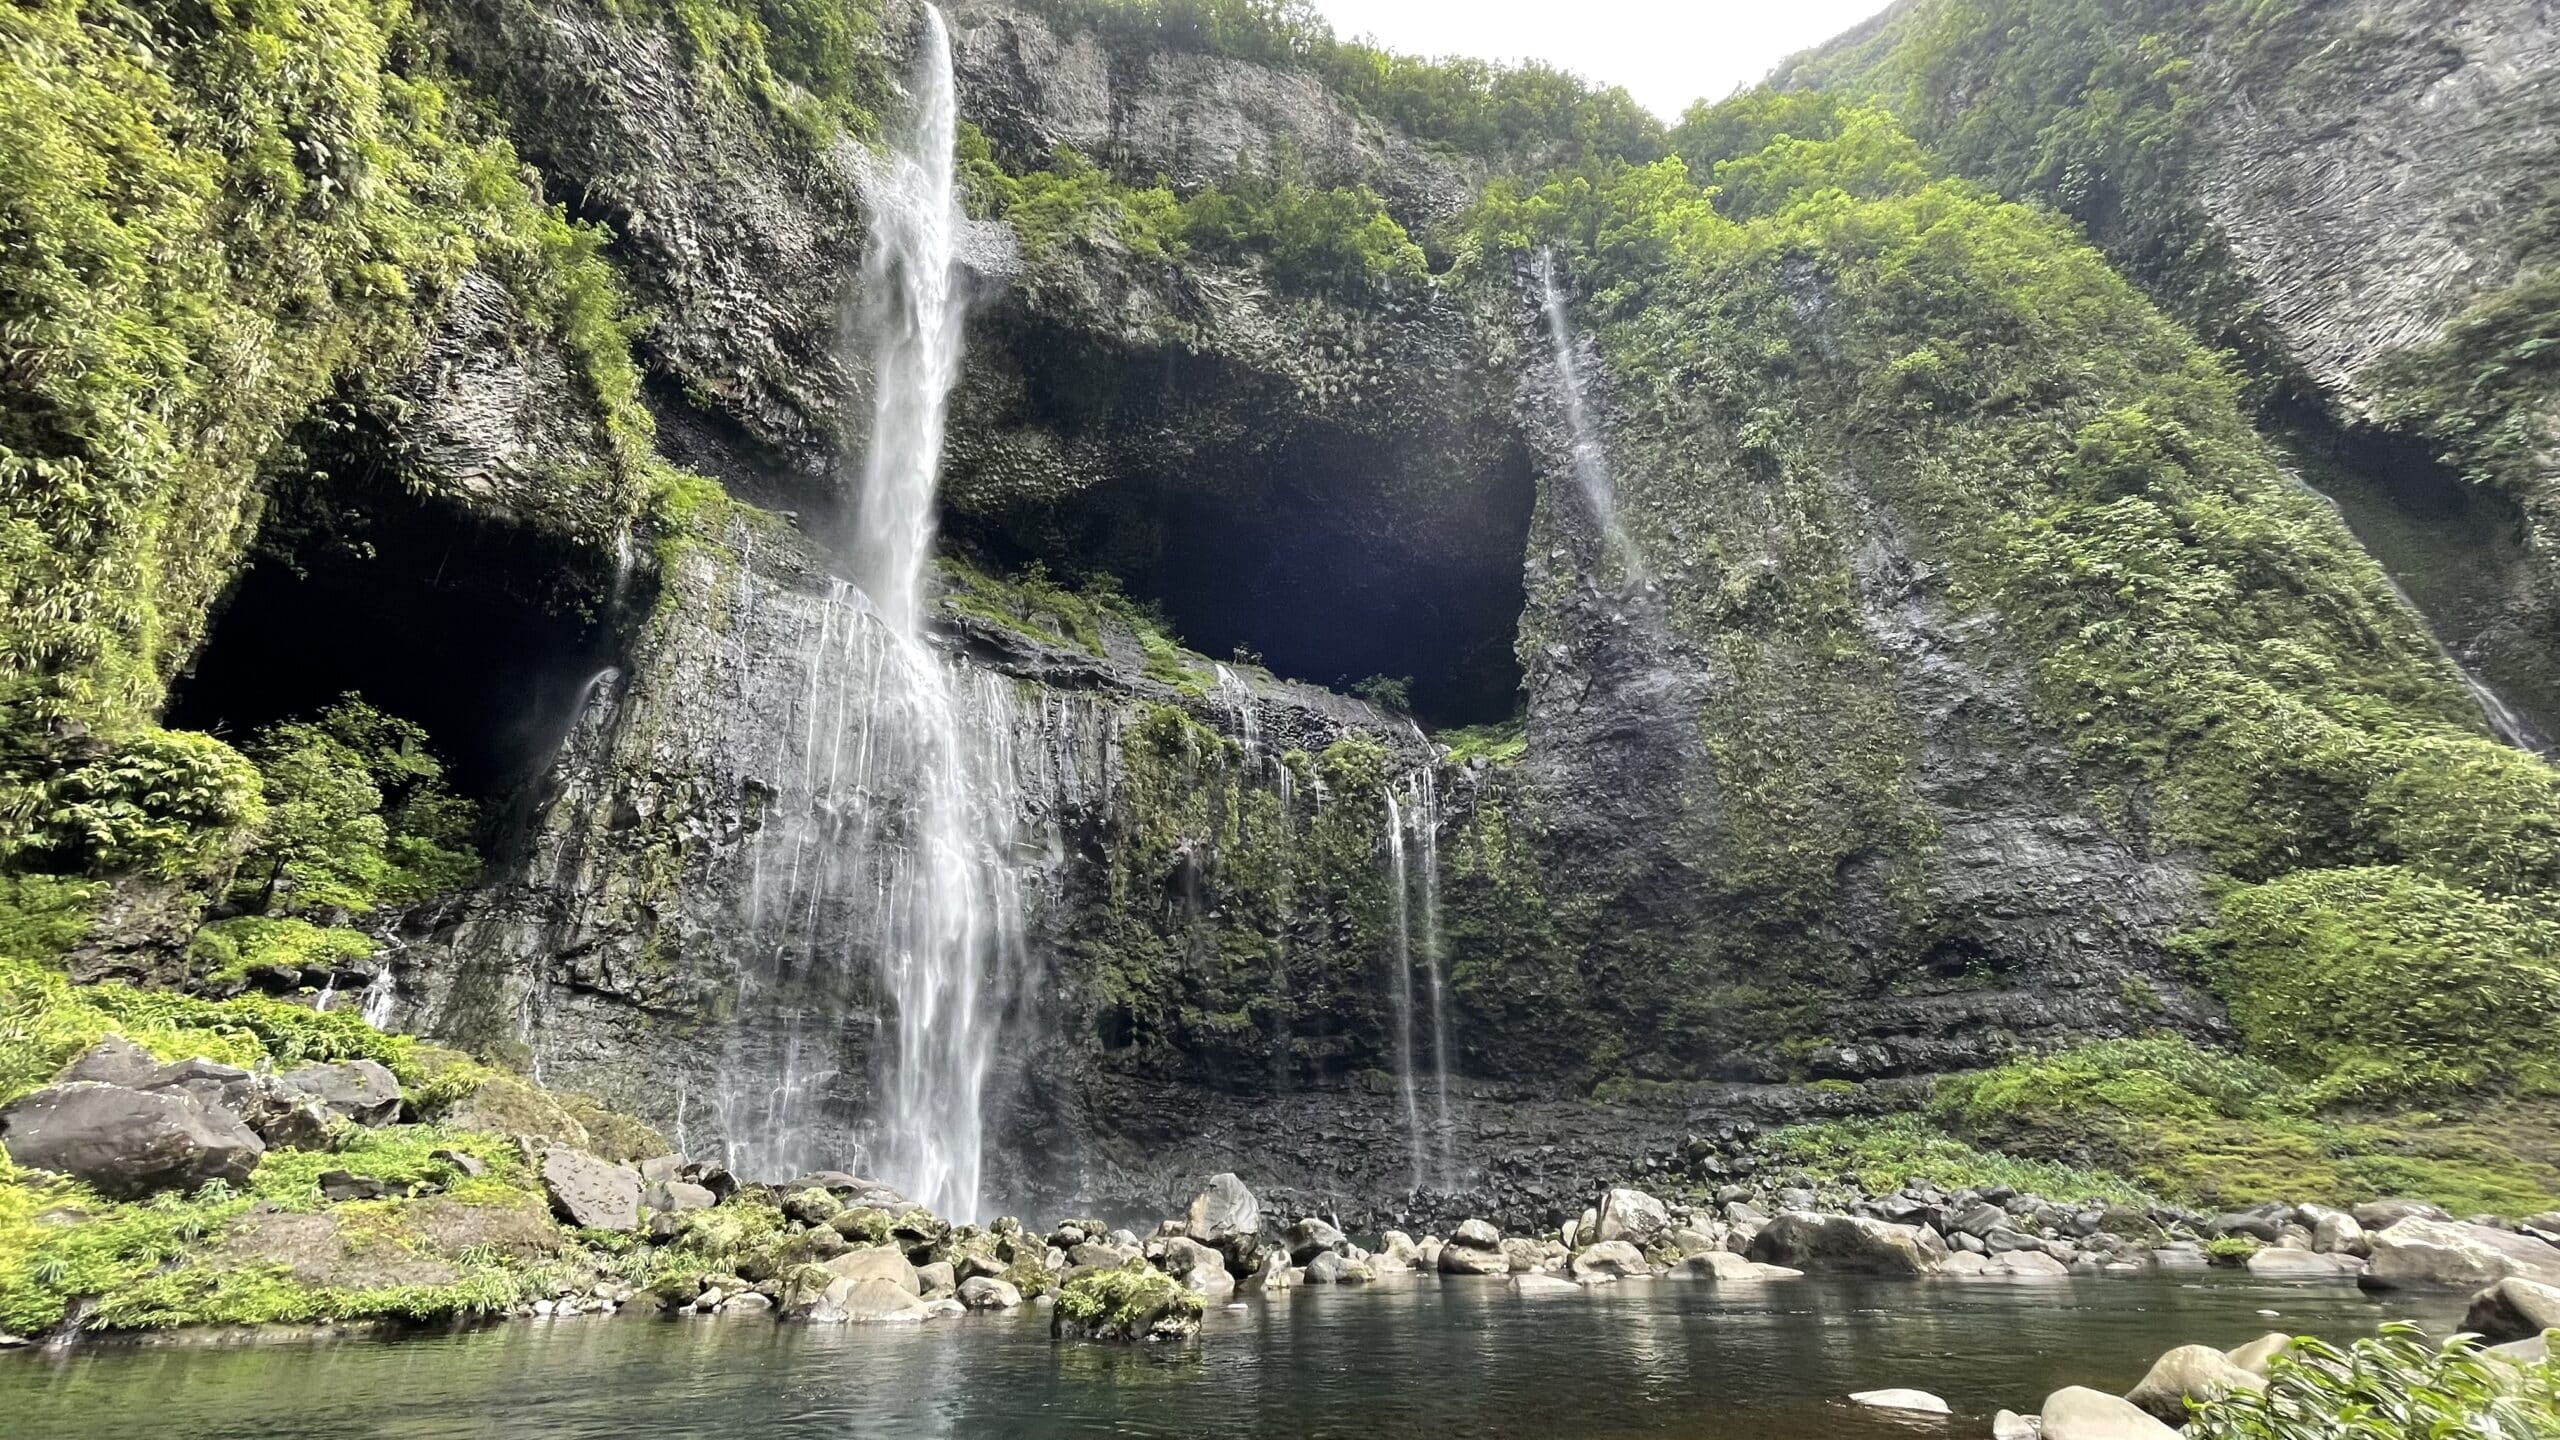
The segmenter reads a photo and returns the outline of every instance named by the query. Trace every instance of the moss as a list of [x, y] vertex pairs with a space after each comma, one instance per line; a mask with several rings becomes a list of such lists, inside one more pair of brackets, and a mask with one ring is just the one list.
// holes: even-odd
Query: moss
[[1517, 721], [1442, 731], [1432, 738], [1447, 749], [1446, 762], [1452, 765], [1465, 766], [1479, 760], [1491, 765], [1512, 765], [1525, 757], [1527, 750], [1526, 726]]
[[361, 932], [342, 928], [323, 928], [302, 920], [244, 916], [207, 926], [195, 935], [191, 953], [196, 962], [211, 967], [211, 978], [220, 981], [240, 981], [259, 971], [330, 973], [342, 966], [369, 959], [376, 951], [376, 941]]
[[2225, 1235], [2208, 1240], [2203, 1249], [2209, 1262], [2217, 1266], [2234, 1267], [2242, 1265], [2262, 1247], [2258, 1240], [2244, 1235]]
[[2006, 1187], [2059, 1200], [2097, 1199], [2138, 1207], [2159, 1203], [2159, 1195], [2121, 1175], [2084, 1166], [2015, 1157], [1976, 1147], [1913, 1115], [1885, 1119], [1824, 1122], [1792, 1126], [1773, 1132], [1765, 1141], [1770, 1154], [1781, 1165], [1819, 1175], [1852, 1177], [1869, 1194], [1880, 1194], [1914, 1181], [1949, 1189]]
[[1058, 1293], [1054, 1314], [1058, 1333], [1076, 1333], [1083, 1338], [1133, 1343], [1174, 1338], [1194, 1332], [1205, 1305], [1202, 1298], [1168, 1276], [1135, 1261], [1123, 1269], [1092, 1271], [1073, 1277]]

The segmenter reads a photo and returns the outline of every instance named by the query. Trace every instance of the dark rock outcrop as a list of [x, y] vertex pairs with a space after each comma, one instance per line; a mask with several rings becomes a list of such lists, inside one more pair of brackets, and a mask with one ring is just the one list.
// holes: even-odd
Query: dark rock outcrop
[[192, 1191], [212, 1181], [243, 1185], [265, 1149], [264, 1143], [229, 1111], [209, 1109], [181, 1089], [146, 1091], [92, 1081], [53, 1085], [22, 1095], [0, 1111], [0, 1142], [15, 1165], [67, 1175], [114, 1199], [136, 1199], [166, 1191]]

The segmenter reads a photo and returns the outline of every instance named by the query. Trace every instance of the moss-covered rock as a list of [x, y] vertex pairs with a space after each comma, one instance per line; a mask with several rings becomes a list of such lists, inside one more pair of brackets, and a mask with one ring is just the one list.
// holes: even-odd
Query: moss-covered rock
[[1125, 1268], [1087, 1272], [1071, 1278], [1059, 1291], [1052, 1313], [1052, 1336], [1132, 1344], [1176, 1341], [1195, 1337], [1204, 1307], [1203, 1298], [1163, 1273], [1136, 1262]]

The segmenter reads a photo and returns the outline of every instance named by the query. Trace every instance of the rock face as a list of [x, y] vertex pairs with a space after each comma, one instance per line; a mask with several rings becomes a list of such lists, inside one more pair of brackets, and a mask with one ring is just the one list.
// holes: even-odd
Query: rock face
[[184, 1091], [139, 1091], [91, 1080], [47, 1087], [25, 1094], [0, 1111], [0, 1145], [16, 1165], [68, 1175], [112, 1198], [135, 1199], [165, 1191], [190, 1191], [214, 1180], [243, 1185], [265, 1150], [263, 1141], [226, 1110], [209, 1110]]
[[1746, 1253], [1752, 1261], [1811, 1271], [1837, 1271], [1909, 1275], [1934, 1274], [1943, 1267], [1948, 1252], [1932, 1231], [1853, 1216], [1827, 1216], [1791, 1211], [1776, 1217], [1753, 1238]]
[[2524, 1235], [2456, 1222], [2410, 1218], [2402, 1220], [2370, 1237], [2372, 1257], [2360, 1280], [2367, 1289], [2464, 1290], [2493, 1285], [2510, 1277], [2560, 1286], [2560, 1249]]

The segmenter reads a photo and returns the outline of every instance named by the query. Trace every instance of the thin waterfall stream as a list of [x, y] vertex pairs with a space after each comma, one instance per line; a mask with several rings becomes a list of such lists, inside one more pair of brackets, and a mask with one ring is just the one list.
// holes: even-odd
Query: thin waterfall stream
[[1605, 450], [1587, 408], [1578, 343], [1558, 275], [1559, 265], [1551, 251], [1543, 254], [1535, 268], [1540, 285], [1542, 308], [1551, 341], [1559, 391], [1569, 430], [1573, 474], [1607, 551], [1628, 590], [1641, 589], [1648, 579], [1642, 559], [1620, 521]]

